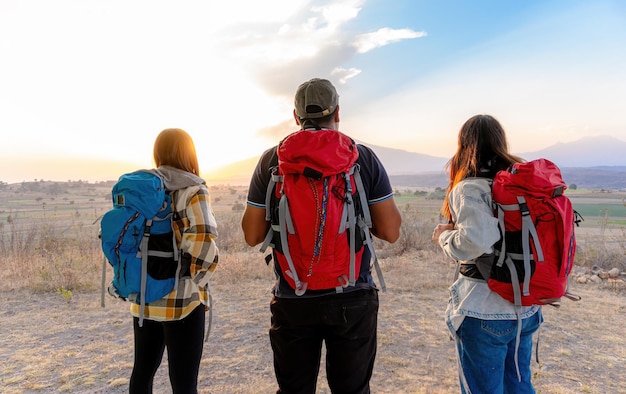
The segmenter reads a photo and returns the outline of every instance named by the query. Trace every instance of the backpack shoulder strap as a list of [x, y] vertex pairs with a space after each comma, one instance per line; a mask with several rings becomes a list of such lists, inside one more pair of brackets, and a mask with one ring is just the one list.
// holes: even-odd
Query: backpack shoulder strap
[[354, 175], [355, 184], [358, 192], [362, 213], [357, 219], [357, 224], [365, 236], [365, 243], [370, 252], [373, 266], [376, 272], [382, 292], [386, 292], [386, 285], [374, 247], [372, 238], [370, 232], [372, 225], [371, 215], [364, 186], [360, 173], [360, 168], [359, 164], [355, 164], [352, 171]]

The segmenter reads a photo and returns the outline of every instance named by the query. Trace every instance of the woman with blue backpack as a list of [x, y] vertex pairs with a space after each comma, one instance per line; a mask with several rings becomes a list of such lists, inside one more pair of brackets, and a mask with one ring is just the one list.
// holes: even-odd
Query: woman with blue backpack
[[534, 393], [531, 377], [532, 338], [542, 321], [540, 305], [516, 306], [490, 289], [476, 261], [480, 256], [493, 254], [494, 244], [500, 240], [500, 230], [492, 206], [491, 183], [496, 173], [524, 160], [509, 152], [505, 133], [499, 122], [490, 115], [476, 115], [466, 121], [459, 131], [457, 151], [447, 164], [450, 179], [441, 213], [447, 223], [436, 225], [431, 239], [439, 245], [445, 254], [459, 263], [459, 276], [449, 289], [451, 295], [446, 313], [446, 321], [455, 339], [458, 353], [460, 387], [462, 393]]
[[175, 247], [180, 256], [174, 288], [162, 298], [145, 304], [142, 312], [140, 304], [133, 302], [130, 309], [134, 319], [134, 364], [130, 382], [130, 393], [151, 393], [154, 376], [161, 362], [166, 347], [168, 354], [169, 377], [174, 393], [197, 393], [197, 381], [203, 346], [205, 314], [209, 306], [208, 282], [210, 274], [216, 267], [218, 260], [218, 251], [215, 242], [217, 236], [216, 221], [213, 215], [207, 187], [204, 180], [199, 177], [199, 167], [193, 140], [184, 130], [173, 128], [163, 130], [156, 139], [153, 152], [156, 169], [151, 171], [159, 176], [171, 198], [172, 212], [172, 227], [175, 238]]

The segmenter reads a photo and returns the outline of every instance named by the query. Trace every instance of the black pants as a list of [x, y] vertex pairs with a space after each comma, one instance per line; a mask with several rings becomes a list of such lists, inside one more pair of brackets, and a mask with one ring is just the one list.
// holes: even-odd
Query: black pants
[[153, 378], [162, 360], [164, 350], [167, 346], [168, 357], [169, 375], [173, 393], [178, 394], [197, 393], [197, 383], [199, 367], [202, 354], [205, 318], [205, 306], [200, 304], [190, 315], [178, 321], [160, 322], [144, 319], [142, 328], [138, 326], [138, 318], [134, 317], [135, 360], [130, 382], [129, 392], [133, 394], [140, 393], [152, 393]]
[[297, 299], [273, 298], [270, 307], [272, 313], [271, 326], [269, 334], [274, 356], [274, 366], [280, 394], [308, 394], [315, 393], [323, 340], [326, 345], [326, 368], [328, 383], [333, 394], [370, 394], [369, 382], [372, 374], [376, 354], [377, 334], [378, 295], [376, 290], [360, 290], [354, 292], [311, 298]]

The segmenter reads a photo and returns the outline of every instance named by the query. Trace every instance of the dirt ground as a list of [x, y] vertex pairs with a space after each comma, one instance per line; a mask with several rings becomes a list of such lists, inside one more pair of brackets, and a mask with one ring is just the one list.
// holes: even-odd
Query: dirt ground
[[[133, 360], [132, 323], [127, 304], [107, 296], [105, 308], [101, 308], [99, 292], [80, 293], [64, 298], [62, 294], [36, 294], [26, 290], [0, 293], [0, 393], [126, 393]], [[458, 393], [454, 349], [443, 320], [447, 297], [447, 287], [453, 277], [453, 267], [440, 256], [427, 252], [415, 252], [381, 261], [389, 291], [380, 294], [379, 335], [378, 355], [371, 384], [373, 393]], [[574, 285], [572, 290], [583, 297], [581, 302], [564, 301], [560, 309], [544, 307], [545, 323], [539, 331], [539, 363], [533, 361], [535, 387], [539, 393], [626, 393], [626, 298], [624, 294], [594, 285]], [[271, 393], [276, 391], [267, 331], [269, 323], [270, 277], [262, 273], [243, 278], [234, 275], [235, 267], [247, 264], [263, 265], [258, 254], [225, 257], [213, 278], [214, 314], [209, 338], [205, 345], [199, 384], [201, 394]], [[166, 356], [155, 380], [155, 393], [170, 393]], [[329, 393], [322, 367], [317, 393]]]

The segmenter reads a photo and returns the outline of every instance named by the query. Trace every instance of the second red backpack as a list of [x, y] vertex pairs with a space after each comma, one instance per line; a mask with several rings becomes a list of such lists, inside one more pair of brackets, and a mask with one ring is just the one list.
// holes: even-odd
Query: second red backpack
[[493, 181], [492, 192], [495, 210], [499, 220], [502, 236], [500, 241], [494, 246], [495, 258], [488, 281], [489, 287], [504, 298], [517, 305], [538, 305], [551, 304], [557, 306], [563, 296], [573, 299], [580, 298], [567, 293], [568, 277], [573, 267], [576, 248], [574, 228], [578, 218], [569, 198], [563, 194], [567, 187], [562, 178], [559, 168], [553, 163], [545, 159], [538, 159], [528, 162], [515, 164], [505, 171], [498, 172]]

